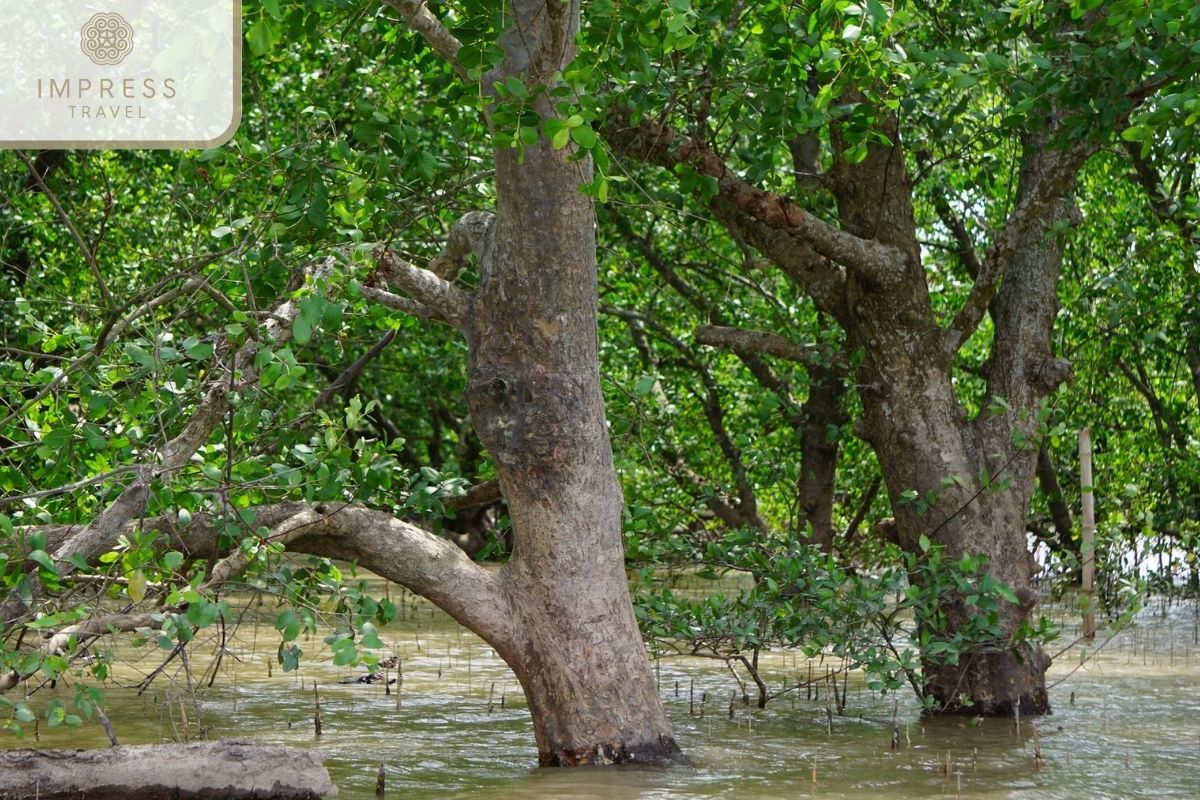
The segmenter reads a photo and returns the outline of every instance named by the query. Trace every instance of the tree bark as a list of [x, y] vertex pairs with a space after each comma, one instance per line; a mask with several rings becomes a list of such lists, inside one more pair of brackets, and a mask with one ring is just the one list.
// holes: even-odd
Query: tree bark
[[[616, 478], [600, 386], [597, 327], [598, 286], [592, 201], [579, 191], [593, 177], [590, 157], [571, 161], [571, 149], [555, 150], [544, 139], [520, 153], [510, 148], [495, 149], [497, 209], [495, 224], [480, 258], [480, 288], [471, 296], [467, 393], [472, 423], [495, 464], [513, 524], [515, 552], [500, 574], [519, 635], [517, 645], [499, 650], [519, 678], [531, 710], [540, 763], [549, 766], [673, 760], [680, 756], [660, 701], [629, 597], [621, 537], [622, 494]], [[579, 25], [579, 2], [513, 1], [513, 28], [500, 39], [507, 59], [485, 78], [485, 86], [515, 75], [528, 87], [552, 86], [553, 76], [570, 62]], [[543, 119], [555, 116], [545, 93], [532, 103]]]
[[[616, 478], [600, 387], [597, 326], [597, 281], [594, 207], [579, 189], [591, 180], [591, 158], [543, 140], [519, 152], [507, 146], [495, 149], [497, 212], [471, 212], [457, 222], [441, 255], [424, 270], [384, 249], [364, 296], [394, 308], [452, 325], [468, 344], [467, 396], [471, 422], [493, 461], [513, 522], [515, 552], [498, 574], [481, 568], [451, 543], [382, 512], [349, 503], [284, 503], [254, 509], [256, 526], [294, 551], [352, 560], [424, 596], [490, 643], [516, 673], [528, 698], [541, 764], [562, 765], [671, 761], [681, 758], [663, 709], [630, 602], [621, 537], [622, 494]], [[229, 409], [223, 377], [213, 386], [179, 434], [162, 448], [160, 463], [140, 466], [137, 480], [89, 526], [44, 526], [58, 560], [80, 555], [91, 561], [135, 522], [163, 530], [186, 556], [218, 558], [215, 520], [200, 514], [183, 530], [174, 519], [142, 520], [151, 483], [202, 444]], [[512, 28], [500, 38], [505, 60], [482, 80], [489, 94], [497, 81], [519, 78], [532, 99], [527, 109], [548, 120], [555, 116], [549, 93], [572, 58], [580, 22], [578, 1], [512, 0]], [[458, 47], [453, 37], [421, 3], [389, 0], [452, 63]], [[480, 288], [467, 292], [453, 282], [469, 253], [479, 258]], [[228, 555], [213, 568], [213, 585], [229, 578], [245, 560]], [[283, 326], [275, 341], [286, 339], [295, 304], [279, 308], [267, 326]], [[251, 350], [238, 351], [241, 380], [255, 380]], [[105, 624], [119, 630], [148, 622], [133, 612]], [[384, 282], [405, 290], [406, 298], [381, 288]]]
[[322, 754], [316, 750], [256, 745], [246, 739], [214, 742], [140, 746], [125, 746], [94, 750], [10, 750], [0, 754], [0, 797], [48, 800], [125, 800], [129, 798], [219, 800], [314, 800], [338, 792], [322, 763]]
[[[1051, 357], [1051, 336], [1062, 251], [1050, 229], [1071, 211], [1065, 197], [1088, 151], [1080, 145], [1049, 151], [1047, 133], [1027, 143], [1016, 206], [977, 273], [974, 290], [947, 330], [934, 317], [917, 238], [910, 186], [895, 116], [884, 115], [878, 125], [891, 146], [870, 145], [866, 159], [853, 165], [841, 156], [848, 144], [837, 124], [830, 129], [835, 162], [825, 181], [836, 199], [841, 230], [833, 235], [787, 199], [746, 184], [701, 143], [658, 123], [629, 124], [617, 113], [606, 135], [626, 155], [668, 167], [683, 163], [717, 179], [719, 191], [710, 203], [715, 214], [730, 230], [760, 250], [806, 290], [818, 308], [836, 319], [847, 333], [847, 351], [864, 354], [855, 376], [864, 413], [855, 431], [875, 449], [896, 518], [894, 528], [899, 545], [916, 553], [923, 533], [955, 560], [968, 553], [987, 557], [989, 574], [1012, 585], [1019, 601], [1002, 609], [1002, 633], [1008, 637], [1028, 618], [1036, 602], [1031, 586], [1034, 567], [1024, 536], [1024, 520], [1032, 487], [1038, 402], [1071, 375], [1068, 363]], [[1000, 641], [967, 651], [957, 666], [926, 661], [926, 687], [938, 711], [993, 715], [1048, 712], [1044, 674], [1050, 660], [1040, 651], [1022, 652]], [[988, 372], [989, 395], [1004, 402], [1001, 412], [988, 408], [973, 420], [955, 395], [953, 357], [989, 310], [997, 326]], [[967, 613], [962, 598], [947, 597], [945, 607], [952, 631], [961, 627]], [[842, 100], [862, 101], [852, 90]], [[913, 491], [925, 502], [908, 502]]]

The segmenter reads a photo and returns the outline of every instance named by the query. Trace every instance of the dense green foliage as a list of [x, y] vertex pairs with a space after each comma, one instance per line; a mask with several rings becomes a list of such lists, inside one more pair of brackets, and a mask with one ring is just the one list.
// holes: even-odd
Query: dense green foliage
[[[833, 201], [806, 167], [864, 160], [886, 113], [901, 120], [935, 312], [948, 322], [973, 285], [950, 219], [983, 244], [1013, 209], [1020, 137], [1039, 125], [1051, 99], [1074, 114], [1062, 137], [1099, 143], [1078, 184], [1079, 226], [1063, 233], [1067, 250], [1056, 342], [1077, 376], [1045, 406], [1044, 445], [1069, 507], [1078, 507], [1075, 431], [1091, 425], [1096, 441], [1100, 573], [1110, 607], [1128, 588], [1200, 592], [1200, 225], [1200, 79], [1200, 7], [1188, 0], [990, 3], [587, 1], [577, 60], [553, 98], [562, 118], [541, 122], [521, 81], [502, 83], [489, 134], [479, 77], [500, 58], [493, 41], [506, 26], [504, 4], [467, 0], [430, 6], [463, 43], [464, 82], [383, 4], [326, 0], [245, 2], [247, 114], [234, 141], [207, 152], [7, 152], [0, 156], [0, 589], [32, 604], [20, 623], [1, 631], [0, 670], [49, 680], [71, 671], [82, 679], [76, 709], [47, 708], [48, 724], [80, 721], [107, 675], [103, 651], [90, 661], [38, 650], [36, 636], [106, 611], [147, 609], [159, 618], [135, 634], [165, 655], [234, 618], [220, 591], [205, 589], [215, 558], [192, 560], [166, 537], [201, 517], [218, 520], [221, 550], [243, 553], [238, 584], [278, 597], [283, 668], [302, 656], [296, 637], [328, 620], [335, 663], [372, 662], [377, 631], [396, 611], [324, 559], [288, 559], [256, 521], [253, 507], [284, 500], [359, 502], [437, 527], [465, 530], [467, 514], [444, 504], [493, 472], [466, 418], [462, 344], [444, 328], [388, 309], [363, 297], [378, 244], [426, 264], [462, 212], [492, 205], [490, 146], [523, 148], [541, 139], [593, 155], [601, 248], [602, 366], [614, 449], [625, 492], [628, 561], [644, 576], [637, 610], [654, 647], [736, 660], [753, 674], [758, 651], [782, 646], [831, 653], [866, 669], [875, 689], [922, 688], [920, 657], [950, 660], [968, 646], [1016, 647], [1052, 635], [1044, 626], [1000, 638], [994, 614], [1012, 594], [971, 558], [946, 564], [934, 548], [906, 555], [871, 531], [890, 512], [873, 454], [853, 433], [861, 405], [851, 381], [824, 437], [840, 447], [829, 522], [838, 534], [829, 553], [805, 544], [813, 523], [799, 507], [799, 443], [813, 386], [860, 357], [795, 284], [713, 220], [708, 208], [717, 180], [683, 163], [667, 171], [620, 157], [603, 137], [615, 117], [654, 121], [703, 140], [745, 181], [789, 196], [821, 218], [834, 218]], [[248, 347], [258, 378], [231, 396], [229, 412], [185, 466], [157, 476], [137, 532], [118, 536], [97, 559], [55, 564], [52, 543], [27, 527], [91, 522], [185, 425], [207, 392], [206, 375]], [[711, 324], [768, 329], [813, 346], [816, 367], [767, 357], [754, 363], [696, 341], [695, 328]], [[1029, 528], [1051, 573], [1069, 585], [1079, 565], [1078, 528], [1057, 532], [1045, 487], [1034, 499]], [[992, 333], [987, 319], [955, 363], [960, 400], [975, 413], [989, 407], [980, 376]], [[749, 575], [745, 590], [695, 596], [658, 588], [653, 576], [678, 568]], [[945, 588], [970, 598], [971, 627], [939, 629]], [[470, 521], [501, 558], [505, 518], [500, 501]], [[271, 309], [289, 298], [299, 305], [286, 342], [265, 335]], [[7, 728], [32, 721], [28, 706], [0, 697]], [[315, 281], [303, 271], [332, 257], [336, 269]], [[831, 120], [852, 132], [844, 142], [829, 139]], [[376, 345], [369, 364], [346, 369]], [[816, 143], [803, 164], [795, 147]]]

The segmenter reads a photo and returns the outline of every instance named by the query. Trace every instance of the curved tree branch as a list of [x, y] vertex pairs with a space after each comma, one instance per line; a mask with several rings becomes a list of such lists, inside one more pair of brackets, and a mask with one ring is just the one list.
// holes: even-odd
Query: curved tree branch
[[502, 499], [502, 494], [499, 479], [493, 477], [471, 487], [462, 495], [446, 498], [443, 504], [446, 509], [455, 511], [493, 504]]
[[849, 324], [850, 317], [845, 295], [846, 275], [842, 268], [820, 254], [806, 242], [787, 231], [774, 229], [738, 209], [731, 203], [718, 200], [712, 204], [714, 214], [729, 230], [739, 236], [778, 266], [794, 283], [812, 299], [817, 308], [828, 314], [845, 327]]
[[[355, 504], [293, 502], [253, 508], [255, 526], [268, 528], [267, 541], [285, 543], [289, 551], [354, 562], [386, 579], [404, 586], [429, 600], [498, 649], [510, 651], [518, 640], [506, 597], [496, 574], [473, 562], [456, 544], [382, 511]], [[240, 549], [224, 557], [218, 545], [225, 524], [221, 517], [200, 513], [184, 528], [172, 517], [147, 518], [137, 521], [141, 528], [166, 534], [162, 547], [178, 549], [191, 558], [218, 559], [203, 590], [212, 592], [236, 578], [248, 563]], [[61, 648], [69, 635], [94, 635], [114, 630], [130, 630], [162, 624], [144, 613], [95, 618], [59, 632], [51, 641]], [[77, 530], [72, 526], [34, 526], [21, 529], [27, 536], [40, 531], [51, 543], [70, 541]], [[121, 529], [132, 531], [133, 520]]]
[[842, 366], [840, 357], [819, 346], [801, 344], [785, 336], [766, 331], [741, 329], [732, 327], [706, 325], [696, 327], [694, 335], [698, 343], [730, 350], [738, 354], [753, 353], [773, 356], [809, 366]]
[[483, 262], [492, 241], [494, 216], [491, 212], [473, 211], [464, 215], [453, 225], [443, 249], [430, 263], [427, 269], [418, 268], [385, 248], [378, 250], [376, 275], [408, 292], [413, 299], [407, 300], [374, 287], [364, 287], [364, 296], [419, 317], [429, 317], [435, 315], [455, 327], [466, 337], [471, 336], [467, 318], [468, 295], [452, 284], [466, 266], [468, 255], [474, 255]]
[[[419, 305], [428, 309], [467, 336], [468, 332], [466, 317], [467, 294], [431, 271], [414, 266], [385, 248], [378, 253], [378, 269], [376, 274], [391, 284], [403, 289], [411, 295]], [[386, 303], [393, 306], [401, 304]]]
[[[712, 511], [732, 527], [750, 526], [764, 531], [768, 527], [758, 511], [756, 490], [751, 480], [740, 449], [729, 432], [717, 384], [710, 371], [692, 348], [676, 337], [660, 323], [640, 313], [604, 304], [601, 309], [605, 313], [647, 327], [679, 353], [680, 357], [676, 364], [693, 372], [699, 377], [703, 390], [697, 390], [696, 395], [714, 437], [731, 471], [737, 494], [736, 506], [712, 495], [707, 502]], [[687, 466], [682, 457], [676, 453], [664, 453], [668, 469], [677, 481], [684, 479], [699, 487], [704, 484], [703, 479]]]
[[627, 108], [612, 113], [603, 129], [606, 139], [620, 152], [632, 158], [671, 169], [683, 164], [717, 181], [718, 192], [714, 199], [720, 199], [755, 220], [773, 229], [785, 231], [823, 257], [856, 271], [875, 283], [886, 284], [903, 278], [904, 254], [897, 248], [851, 234], [825, 222], [785, 197], [756, 187], [743, 180], [703, 143], [690, 137], [678, 135], [670, 125], [645, 120], [633, 123]]
[[457, 59], [462, 44], [439, 19], [431, 13], [425, 0], [384, 0], [387, 4], [399, 11], [410, 28], [424, 39], [429, 46], [450, 65], [458, 77], [465, 81], [469, 80], [468, 72]]

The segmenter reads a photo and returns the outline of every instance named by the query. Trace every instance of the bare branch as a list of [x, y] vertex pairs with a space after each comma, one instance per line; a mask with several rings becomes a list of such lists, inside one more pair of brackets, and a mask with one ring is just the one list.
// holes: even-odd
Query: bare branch
[[[69, 650], [71, 637], [81, 638], [101, 635], [111, 632], [127, 632], [143, 628], [160, 629], [166, 618], [166, 612], [178, 612], [187, 606], [182, 603], [174, 606], [160, 608], [154, 613], [136, 613], [109, 615], [91, 618], [83, 622], [64, 628], [48, 638], [42, 645], [43, 651], [49, 653], [64, 653]], [[252, 556], [241, 548], [237, 548], [213, 565], [207, 580], [196, 590], [202, 594], [214, 594], [239, 576], [252, 560]], [[285, 545], [299, 536], [307, 533], [322, 522], [320, 515], [313, 508], [302, 508], [271, 531], [267, 538], [272, 543]]]
[[384, 0], [387, 4], [399, 11], [410, 28], [423, 38], [429, 46], [451, 66], [458, 77], [465, 81], [469, 81], [469, 73], [458, 61], [457, 56], [462, 47], [461, 43], [438, 18], [433, 15], [430, 11], [425, 0]]
[[954, 240], [956, 248], [955, 254], [961, 261], [968, 274], [971, 278], [976, 279], [983, 271], [973, 240], [961, 217], [954, 213], [946, 197], [941, 191], [935, 190], [932, 194], [932, 200], [941, 222], [948, 230]]
[[491, 212], [473, 211], [462, 216], [453, 226], [442, 251], [430, 262], [428, 269], [438, 276], [449, 281], [454, 281], [468, 265], [467, 256], [473, 255], [482, 260], [487, 249], [495, 217]]
[[1174, 224], [1184, 238], [1200, 244], [1200, 220], [1185, 213], [1186, 204], [1180, 202], [1163, 186], [1162, 177], [1151, 161], [1141, 155], [1141, 145], [1135, 142], [1125, 142], [1125, 149], [1134, 169], [1134, 176], [1138, 184], [1143, 188], [1152, 211], [1160, 220]]
[[1039, 448], [1036, 465], [1036, 473], [1041, 490], [1047, 501], [1057, 536], [1056, 546], [1062, 552], [1078, 551], [1072, 544], [1072, 534], [1073, 526], [1070, 508], [1064, 498], [1053, 460], [1044, 442]]
[[999, 262], [990, 259], [978, 272], [974, 283], [963, 305], [959, 310], [946, 332], [945, 341], [945, 349], [948, 354], [954, 355], [978, 328], [996, 291], [1000, 279]]
[[99, 333], [93, 350], [98, 352], [104, 348], [109, 341], [117, 337], [132, 325], [137, 319], [166, 304], [182, 296], [191, 294], [203, 284], [208, 283], [199, 278], [190, 278], [174, 289], [152, 298], [148, 300], [123, 317], [114, 320]]
[[806, 242], [787, 231], [774, 229], [736, 208], [732, 203], [716, 202], [711, 206], [715, 216], [733, 233], [739, 236], [778, 266], [794, 283], [812, 299], [817, 308], [831, 316], [845, 327], [850, 324], [845, 295], [846, 276], [841, 267], [818, 253]]
[[707, 325], [697, 327], [694, 334], [695, 338], [698, 343], [730, 350], [736, 353], [753, 353], [769, 355], [806, 365], [828, 365], [831, 361], [836, 365], [840, 363], [840, 357], [832, 357], [828, 349], [813, 345], [800, 344], [785, 336], [766, 331]]
[[[616, 214], [613, 220], [621, 232], [636, 245], [652, 268], [691, 306], [715, 325], [727, 325], [728, 321], [722, 311], [720, 304], [694, 286], [680, 274], [670, 262], [661, 255], [649, 236], [638, 235], [622, 214]], [[785, 405], [786, 413], [795, 426], [801, 424], [799, 412], [792, 400], [789, 382], [776, 374], [758, 354], [749, 352], [737, 352], [739, 357], [759, 383], [767, 390], [776, 393]], [[630, 330], [635, 346], [647, 361], [653, 360], [638, 324], [630, 324]], [[758, 285], [751, 283], [753, 287], [763, 295], [768, 296]]]
[[873, 282], [885, 284], [902, 279], [905, 256], [899, 249], [876, 241], [861, 238], [827, 223], [783, 196], [763, 190], [744, 181], [702, 142], [678, 134], [668, 125], [647, 120], [632, 123], [628, 109], [613, 111], [604, 129], [606, 139], [620, 152], [632, 158], [671, 169], [686, 164], [701, 174], [716, 179], [718, 191], [713, 200], [722, 200], [757, 221], [774, 229], [788, 232], [799, 242], [806, 244], [822, 256], [856, 271]]
[[449, 510], [459, 510], [492, 504], [502, 499], [500, 483], [498, 478], [493, 477], [472, 487], [463, 495], [447, 498], [444, 502], [444, 506]]
[[1000, 271], [1001, 261], [990, 258], [986, 264], [980, 261], [971, 236], [962, 220], [952, 209], [944, 194], [935, 190], [932, 195], [932, 201], [941, 221], [953, 237], [956, 248], [955, 253], [974, 282], [967, 298], [946, 331], [945, 340], [946, 353], [953, 355], [972, 336], [980, 324], [1002, 276]]
[[412, 299], [395, 294], [382, 289], [364, 285], [360, 288], [362, 296], [367, 299], [402, 312], [410, 316], [450, 324], [428, 307]]
[[842, 538], [847, 542], [852, 542], [869, 511], [882, 486], [882, 478], [876, 474], [864, 492], [857, 509], [847, 526]]
[[466, 317], [467, 297], [464, 292], [429, 270], [418, 268], [386, 249], [378, 253], [378, 275], [388, 282], [405, 290], [419, 303], [467, 336], [468, 330]]
[[332, 398], [334, 394], [357, 380], [365, 366], [381, 354], [391, 343], [395, 338], [396, 330], [389, 330], [365, 353], [357, 359], [348, 367], [325, 389], [317, 396], [312, 407], [317, 408], [324, 405]]
[[18, 408], [0, 420], [0, 428], [17, 419], [68, 380], [72, 375], [88, 366], [99, 356], [106, 345], [117, 335], [129, 328], [137, 319], [166, 304], [201, 287], [203, 280], [194, 278], [186, 281], [178, 287], [144, 302], [138, 308], [121, 318], [115, 320], [98, 335], [96, 345], [88, 352], [77, 358], [61, 370], [56, 377], [45, 385], [34, 395]]
[[[765, 531], [767, 526], [758, 511], [755, 487], [750, 478], [740, 449], [729, 432], [717, 384], [711, 372], [691, 347], [674, 335], [660, 322], [635, 311], [605, 305], [600, 309], [605, 313], [649, 328], [660, 338], [672, 346], [681, 356], [678, 365], [690, 370], [699, 377], [703, 390], [695, 392], [714, 437], [731, 471], [738, 496], [736, 506], [713, 497], [708, 502], [710, 508], [732, 527], [751, 526]], [[678, 480], [681, 476], [699, 486], [703, 485], [702, 479], [685, 464], [681, 456], [664, 453], [668, 468]]]
[[1114, 361], [1119, 370], [1136, 390], [1144, 398], [1151, 413], [1153, 422], [1161, 442], [1166, 449], [1176, 449], [1182, 454], [1187, 454], [1188, 450], [1187, 437], [1180, 428], [1174, 414], [1163, 403], [1155, 389], [1149, 376], [1140, 360], [1134, 362], [1134, 369], [1130, 368], [1119, 356]]

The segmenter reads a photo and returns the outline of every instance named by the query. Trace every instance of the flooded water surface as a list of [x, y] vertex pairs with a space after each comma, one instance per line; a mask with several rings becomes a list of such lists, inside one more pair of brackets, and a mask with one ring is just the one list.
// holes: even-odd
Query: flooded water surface
[[[408, 597], [401, 616], [380, 635], [400, 661], [402, 680], [393, 686], [338, 683], [366, 671], [334, 667], [320, 638], [300, 642], [306, 653], [299, 672], [282, 673], [275, 662], [278, 634], [271, 626], [275, 609], [263, 606], [258, 624], [248, 618], [227, 641], [219, 666], [212, 669], [217, 642], [196, 643], [186, 665], [177, 657], [139, 695], [137, 688], [168, 655], [152, 647], [119, 653], [129, 664], [119, 667], [107, 692], [108, 717], [122, 743], [148, 743], [196, 737], [250, 737], [262, 743], [320, 748], [343, 798], [374, 797], [380, 763], [384, 765], [388, 796], [410, 798], [644, 798], [992, 798], [1012, 800], [1135, 798], [1200, 798], [1200, 648], [1193, 604], [1144, 611], [1133, 626], [1108, 639], [1103, 631], [1091, 649], [1076, 645], [1058, 656], [1050, 674], [1054, 715], [1014, 724], [1012, 720], [923, 719], [911, 696], [870, 694], [857, 674], [848, 675], [845, 714], [830, 713], [824, 688], [794, 690], [761, 710], [742, 703], [736, 681], [721, 662], [674, 657], [656, 662], [661, 693], [690, 766], [663, 769], [537, 770], [531, 725], [517, 681], [490, 648], [428, 605]], [[90, 721], [80, 731], [41, 730], [4, 746], [97, 747], [108, 744], [99, 726]], [[784, 652], [769, 657], [765, 673], [773, 691], [807, 677], [810, 664]], [[57, 696], [69, 702], [72, 690], [61, 683], [30, 698], [38, 706]], [[315, 734], [314, 715], [319, 699], [322, 735]], [[893, 719], [900, 732], [898, 749], [892, 750]], [[838, 663], [816, 664], [817, 675]], [[1077, 633], [1067, 624], [1064, 639]]]

